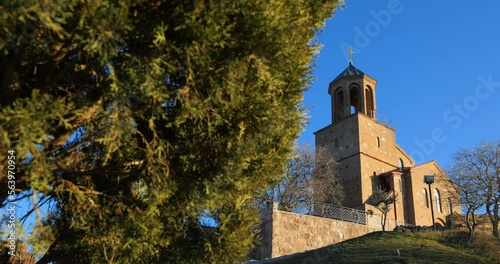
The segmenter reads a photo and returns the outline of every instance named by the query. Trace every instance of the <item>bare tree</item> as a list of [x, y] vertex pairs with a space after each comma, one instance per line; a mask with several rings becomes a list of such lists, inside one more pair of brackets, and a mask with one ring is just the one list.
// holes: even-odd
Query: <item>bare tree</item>
[[469, 242], [474, 238], [475, 229], [478, 224], [475, 212], [484, 205], [482, 197], [480, 195], [479, 188], [476, 179], [469, 174], [463, 169], [464, 162], [460, 162], [454, 156], [454, 163], [448, 171], [448, 175], [450, 176], [449, 185], [449, 198], [465, 207], [465, 217], [464, 221], [469, 233]]
[[382, 213], [381, 221], [382, 231], [385, 231], [386, 222], [388, 213], [391, 209], [391, 205], [396, 203], [397, 199], [396, 198], [396, 194], [393, 192], [387, 192], [381, 189], [378, 189], [378, 190], [374, 192], [370, 198], [371, 203]]
[[466, 215], [467, 219], [465, 224], [469, 221], [468, 217], [472, 215], [472, 225], [476, 224], [474, 216], [474, 211], [483, 206], [486, 210], [487, 214], [492, 225], [492, 233], [494, 237], [499, 238], [498, 224], [500, 219], [499, 215], [500, 199], [500, 142], [484, 141], [477, 146], [471, 149], [460, 149], [453, 157], [453, 163], [450, 169], [450, 174], [453, 181], [459, 190], [462, 204], [466, 206], [468, 212]]
[[[340, 179], [337, 175], [338, 164], [328, 152], [325, 148], [317, 148], [315, 155], [315, 168], [313, 174], [313, 179], [314, 199], [309, 199], [309, 201], [320, 202], [336, 205], [341, 205], [345, 195], [343, 186]], [[312, 204], [309, 204], [309, 209], [311, 209]]]
[[314, 151], [309, 145], [304, 145], [296, 148], [294, 153], [285, 167], [285, 171], [278, 183], [271, 188], [263, 195], [257, 198], [257, 203], [260, 205], [268, 204], [274, 201], [278, 201], [280, 210], [308, 213], [312, 212], [315, 201], [319, 201], [334, 204], [339, 204], [343, 198], [343, 189], [340, 182], [335, 173], [337, 165], [331, 156], [327, 154], [324, 149], [317, 149]]

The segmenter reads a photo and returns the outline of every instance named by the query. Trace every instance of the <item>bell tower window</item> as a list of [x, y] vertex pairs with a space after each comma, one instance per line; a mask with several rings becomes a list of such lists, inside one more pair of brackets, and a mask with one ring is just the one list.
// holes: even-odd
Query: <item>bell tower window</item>
[[344, 117], [343, 116], [344, 100], [344, 94], [340, 87], [339, 87], [335, 95], [335, 108], [334, 113], [335, 117], [334, 120], [337, 121]]
[[350, 96], [349, 95], [350, 103], [350, 115], [354, 114], [359, 111], [359, 100], [360, 98], [358, 88], [357, 86], [353, 86], [355, 87], [351, 87], [349, 92]]
[[374, 118], [374, 104], [373, 91], [371, 87], [369, 86], [367, 86], [365, 90], [366, 111], [366, 115], [372, 118]]

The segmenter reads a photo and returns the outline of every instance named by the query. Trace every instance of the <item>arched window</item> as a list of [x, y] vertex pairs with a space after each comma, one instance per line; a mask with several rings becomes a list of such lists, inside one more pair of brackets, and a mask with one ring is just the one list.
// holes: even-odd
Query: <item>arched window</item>
[[366, 87], [365, 92], [366, 108], [366, 112], [367, 116], [374, 118], [374, 107], [373, 92], [372, 88], [369, 86]]
[[359, 111], [359, 90], [357, 86], [352, 86], [354, 87], [351, 87], [349, 92], [350, 114], [354, 114]]
[[402, 159], [400, 157], [398, 167], [399, 167], [399, 171], [402, 172], [404, 168], [404, 163]]
[[380, 139], [378, 136], [376, 140], [377, 147], [380, 147]]
[[434, 189], [434, 199], [436, 204], [436, 208], [437, 212], [442, 213], [442, 209], [441, 204], [440, 194], [438, 190], [439, 189]]
[[448, 214], [451, 214], [449, 215], [453, 214], [453, 210], [452, 205], [450, 198], [447, 198]]
[[342, 90], [340, 90], [342, 88], [340, 87], [336, 89], [339, 91], [336, 92], [335, 99], [335, 120], [338, 121], [344, 115], [343, 111], [344, 107], [344, 95]]
[[424, 201], [426, 207], [429, 208], [429, 202], [428, 197], [429, 197], [426, 189], [424, 187], [423, 191]]

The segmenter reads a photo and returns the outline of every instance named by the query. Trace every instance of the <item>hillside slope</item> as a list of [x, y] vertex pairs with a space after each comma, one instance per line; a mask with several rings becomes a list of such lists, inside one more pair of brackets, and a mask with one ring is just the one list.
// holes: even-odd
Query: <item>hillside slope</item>
[[361, 237], [325, 247], [319, 249], [282, 257], [257, 263], [287, 264], [291, 263], [303, 264], [322, 263], [326, 264], [333, 263], [441, 263], [495, 263], [482, 256], [472, 254], [462, 250], [448, 246], [443, 243], [432, 234], [418, 233], [380, 232], [374, 232]]

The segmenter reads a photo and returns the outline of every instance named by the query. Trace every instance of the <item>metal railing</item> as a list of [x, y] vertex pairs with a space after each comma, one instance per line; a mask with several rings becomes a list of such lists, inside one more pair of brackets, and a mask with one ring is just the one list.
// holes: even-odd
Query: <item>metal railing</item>
[[393, 128], [395, 128], [395, 124], [394, 121], [391, 120], [385, 116], [378, 113], [376, 115], [376, 120], [380, 123], [381, 123], [386, 126]]
[[356, 209], [339, 206], [323, 203], [315, 203], [314, 206], [313, 215], [321, 217], [345, 221], [360, 224], [366, 225], [367, 221], [367, 216], [366, 212]]

